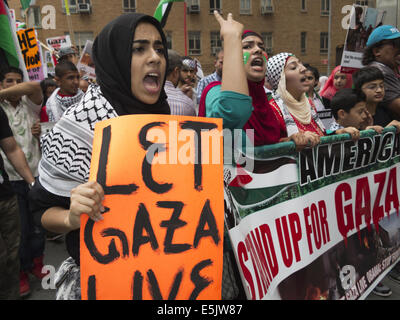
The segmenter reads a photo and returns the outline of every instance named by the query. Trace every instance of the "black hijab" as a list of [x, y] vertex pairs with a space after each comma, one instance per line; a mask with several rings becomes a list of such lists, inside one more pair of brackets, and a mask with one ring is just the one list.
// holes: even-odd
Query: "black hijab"
[[[167, 44], [165, 36], [159, 22], [154, 18], [145, 14], [133, 13], [129, 13], [121, 16], [115, 19], [105, 26], [96, 38], [93, 45], [93, 58], [95, 65], [96, 75], [97, 81], [105, 98], [109, 101], [119, 116], [130, 114], [170, 114], [170, 110], [164, 89], [162, 89], [158, 101], [152, 105], [144, 103], [136, 98], [131, 91], [131, 70], [132, 48], [135, 30], [140, 22], [147, 22], [155, 26], [160, 33], [165, 50], [164, 55], [168, 66]], [[164, 88], [165, 78], [163, 78], [162, 88]]]

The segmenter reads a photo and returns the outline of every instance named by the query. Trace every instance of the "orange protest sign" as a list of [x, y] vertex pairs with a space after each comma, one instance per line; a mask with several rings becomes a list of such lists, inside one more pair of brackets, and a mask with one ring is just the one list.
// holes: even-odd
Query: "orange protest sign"
[[17, 35], [26, 67], [27, 71], [34, 68], [41, 67], [41, 63], [39, 49], [36, 37], [35, 28], [30, 28], [18, 31], [17, 30]]
[[99, 122], [95, 128], [90, 178], [99, 182], [106, 193], [103, 204], [106, 209], [102, 221], [95, 222], [82, 214], [80, 236], [81, 289], [82, 299], [174, 299], [178, 300], [199, 299], [221, 299], [221, 292], [224, 219], [222, 121], [218, 119], [162, 115], [130, 115]]

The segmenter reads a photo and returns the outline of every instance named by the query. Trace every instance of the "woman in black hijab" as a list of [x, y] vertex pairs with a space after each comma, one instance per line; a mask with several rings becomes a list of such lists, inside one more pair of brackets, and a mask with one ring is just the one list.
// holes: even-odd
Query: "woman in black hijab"
[[85, 212], [94, 222], [102, 219], [102, 201], [104, 194], [102, 186], [94, 181], [88, 182], [92, 149], [94, 127], [96, 122], [127, 114], [169, 114], [170, 110], [163, 87], [165, 82], [168, 59], [166, 40], [158, 20], [143, 14], [131, 13], [118, 17], [107, 25], [95, 39], [93, 47], [93, 57], [98, 85], [91, 85], [80, 102], [66, 111], [54, 127], [42, 140], [42, 159], [39, 165], [39, 176], [30, 193], [31, 207], [37, 222], [50, 231], [58, 233], [66, 233], [66, 242], [67, 250], [71, 257], [65, 260], [57, 272], [55, 281], [58, 288], [56, 299], [80, 299], [79, 239], [80, 215]]

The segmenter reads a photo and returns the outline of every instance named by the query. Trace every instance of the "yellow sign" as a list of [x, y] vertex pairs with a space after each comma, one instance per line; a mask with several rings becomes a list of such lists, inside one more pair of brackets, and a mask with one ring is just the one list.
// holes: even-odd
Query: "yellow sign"
[[36, 37], [35, 28], [31, 28], [29, 29], [25, 29], [18, 31], [17, 30], [17, 34], [21, 50], [27, 70], [35, 68], [41, 67], [41, 63], [39, 49]]

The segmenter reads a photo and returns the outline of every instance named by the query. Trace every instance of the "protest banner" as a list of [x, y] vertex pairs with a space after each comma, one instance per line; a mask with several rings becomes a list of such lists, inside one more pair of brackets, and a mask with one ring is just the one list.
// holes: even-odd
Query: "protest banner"
[[40, 81], [44, 79], [44, 73], [42, 63], [41, 51], [38, 44], [36, 32], [34, 28], [30, 28], [17, 31], [17, 34], [21, 50], [30, 81]]
[[321, 138], [321, 144], [312, 149], [308, 148], [298, 153], [294, 152], [294, 144], [290, 143], [256, 148], [254, 155], [254, 169], [250, 172], [239, 166], [224, 165], [225, 208], [226, 222], [242, 280], [248, 299], [332, 299], [364, 299], [399, 260], [400, 252], [399, 182], [400, 158], [400, 137], [393, 128], [388, 128], [380, 135], [371, 130], [363, 131], [358, 141], [348, 140], [348, 134]]
[[70, 36], [68, 35], [62, 35], [64, 36], [59, 36], [55, 37], [47, 38], [46, 39], [47, 46], [52, 48], [58, 50], [62, 48], [71, 47], [71, 43]]
[[[82, 299], [131, 299], [135, 300], [160, 299], [186, 300], [191, 299], [221, 299], [223, 239], [224, 224], [222, 142], [222, 120], [218, 119], [163, 115], [130, 115], [99, 122], [95, 128], [90, 177], [101, 184], [105, 192], [103, 221], [94, 222], [85, 215], [81, 215], [80, 244], [81, 288]], [[210, 150], [219, 154], [213, 161], [205, 161]]]
[[384, 23], [385, 11], [373, 8], [369, 8], [368, 6], [353, 5], [350, 17], [350, 22], [346, 37], [344, 49], [341, 62], [341, 71], [347, 73], [353, 73], [357, 70], [363, 68], [362, 61], [363, 52], [364, 50], [369, 36], [375, 28], [383, 24]]
[[81, 55], [81, 57], [77, 65], [78, 71], [80, 72], [81, 76], [85, 75], [90, 79], [95, 80], [96, 78], [95, 71], [95, 67], [94, 63], [92, 59], [92, 51], [93, 41], [87, 40], [83, 51]]

